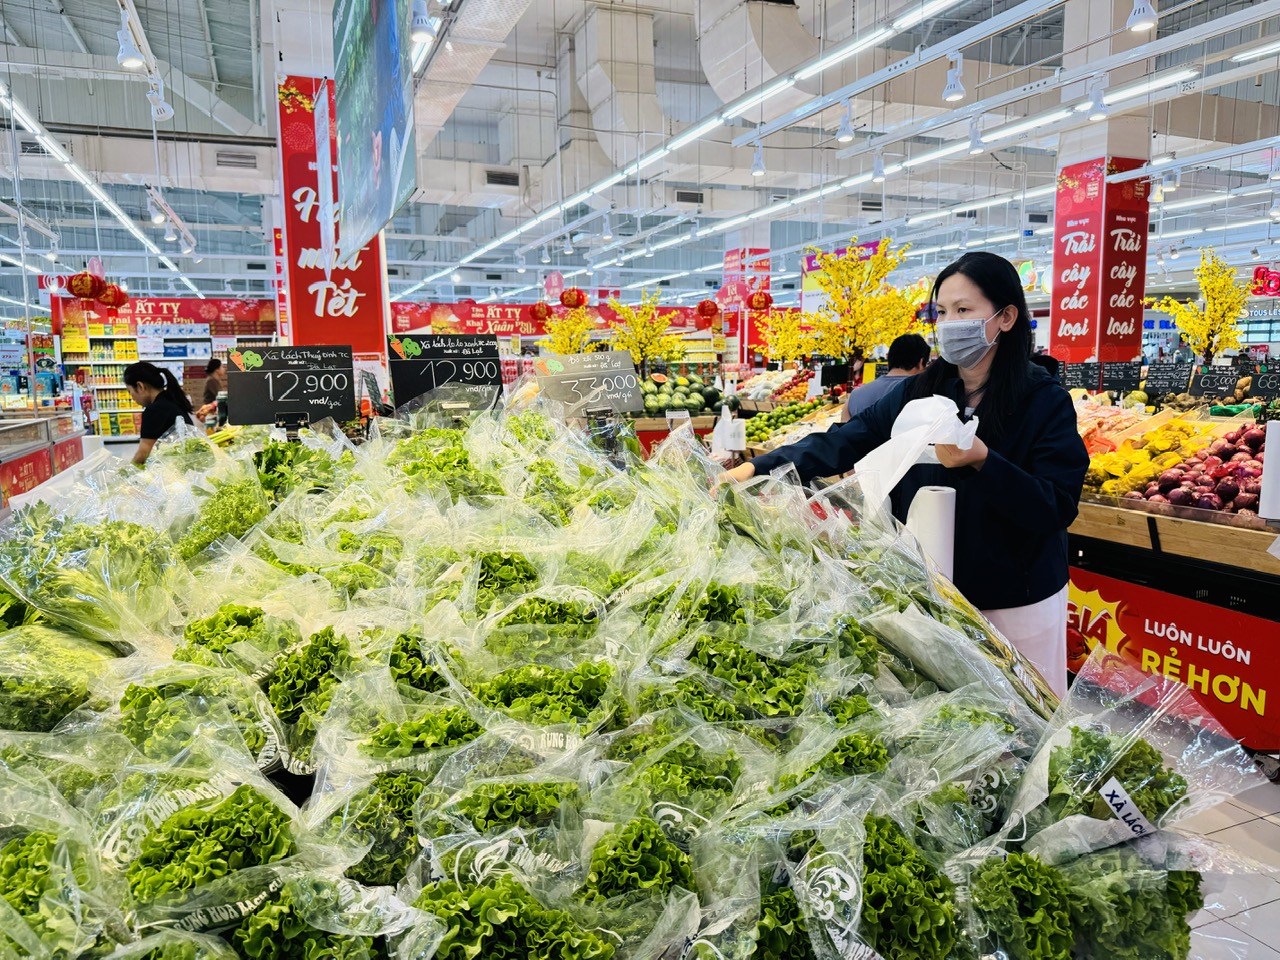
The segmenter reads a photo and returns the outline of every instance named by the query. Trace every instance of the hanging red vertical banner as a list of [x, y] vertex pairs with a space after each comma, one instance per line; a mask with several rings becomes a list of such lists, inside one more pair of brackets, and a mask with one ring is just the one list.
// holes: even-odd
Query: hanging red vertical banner
[[1050, 354], [1062, 362], [1131, 360], [1140, 355], [1149, 203], [1145, 180], [1108, 185], [1107, 175], [1143, 166], [1143, 161], [1123, 158], [1101, 158], [1064, 167], [1058, 174], [1050, 323]]
[[291, 336], [292, 334], [289, 314], [285, 249], [282, 229], [277, 229], [273, 231], [274, 251], [276, 262], [276, 278], [274, 282], [276, 297], [276, 309], [280, 341], [285, 344], [292, 344]]
[[[321, 215], [336, 217], [336, 206], [323, 212], [319, 187], [315, 110], [317, 97], [325, 97], [332, 119], [332, 83], [321, 79], [287, 76], [278, 85], [279, 137], [284, 198], [284, 256], [288, 266], [285, 275], [289, 325], [293, 344], [350, 344], [356, 353], [385, 353], [388, 307], [380, 237], [346, 258], [336, 254], [326, 263]], [[336, 153], [336, 131], [331, 118], [329, 125], [329, 157]], [[336, 193], [336, 168], [325, 171]]]

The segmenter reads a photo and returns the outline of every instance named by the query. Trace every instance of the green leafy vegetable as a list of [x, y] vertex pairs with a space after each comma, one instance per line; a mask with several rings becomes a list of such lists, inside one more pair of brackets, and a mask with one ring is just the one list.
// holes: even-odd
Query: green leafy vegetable
[[1029, 855], [1013, 853], [1006, 859], [988, 859], [974, 873], [971, 890], [973, 906], [986, 929], [988, 950], [1002, 950], [1012, 960], [1070, 960], [1074, 940], [1068, 911], [1069, 888], [1058, 870]]
[[317, 720], [327, 711], [340, 676], [354, 663], [348, 640], [336, 634], [331, 626], [311, 636], [303, 647], [292, 652], [281, 661], [267, 691], [271, 705], [282, 722], [292, 726], [290, 745], [295, 755], [301, 759], [309, 757], [314, 741]]
[[[60, 960], [73, 960], [92, 943], [97, 931], [90, 927], [91, 915], [86, 916], [79, 890], [89, 882], [90, 876], [83, 851], [76, 853], [65, 848], [54, 833], [33, 831], [17, 836], [0, 834], [0, 898], [12, 914], [0, 927], [0, 952], [13, 957], [45, 956]], [[28, 948], [28, 943], [38, 943], [41, 954]]]
[[882, 956], [903, 960], [945, 960], [958, 941], [954, 885], [926, 861], [893, 820], [872, 814], [865, 817], [866, 836], [863, 849], [863, 902], [860, 933]]
[[338, 910], [340, 893], [332, 882], [318, 877], [290, 881], [272, 898], [243, 920], [229, 937], [241, 956], [255, 960], [373, 960], [386, 956], [379, 940], [369, 937], [330, 933], [316, 928], [303, 917], [300, 908], [304, 903], [308, 910]]
[[174, 660], [194, 662], [209, 666], [229, 667], [253, 674], [265, 660], [275, 657], [302, 641], [301, 634], [294, 623], [267, 616], [261, 608], [230, 603], [222, 606], [210, 617], [188, 623], [183, 632], [183, 644], [174, 653]]
[[402, 879], [408, 866], [420, 851], [417, 834], [414, 827], [414, 809], [425, 788], [425, 780], [411, 772], [377, 774], [370, 785], [351, 798], [345, 806], [335, 817], [337, 824], [350, 830], [354, 839], [371, 847], [361, 860], [345, 872], [351, 879], [370, 885], [392, 885]]
[[631, 893], [644, 892], [665, 893], [675, 886], [693, 891], [694, 883], [690, 857], [666, 837], [658, 823], [648, 818], [637, 818], [611, 831], [594, 846], [585, 883], [579, 893], [587, 900], [605, 900]]

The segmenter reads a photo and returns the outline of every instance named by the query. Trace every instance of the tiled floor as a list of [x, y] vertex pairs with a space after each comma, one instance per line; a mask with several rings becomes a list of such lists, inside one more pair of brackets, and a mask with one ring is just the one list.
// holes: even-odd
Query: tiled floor
[[1207, 836], [1273, 868], [1276, 873], [1268, 875], [1230, 877], [1207, 886], [1207, 907], [1192, 919], [1193, 935], [1191, 957], [1195, 960], [1280, 960], [1280, 785], [1265, 784], [1179, 825], [1179, 831]]

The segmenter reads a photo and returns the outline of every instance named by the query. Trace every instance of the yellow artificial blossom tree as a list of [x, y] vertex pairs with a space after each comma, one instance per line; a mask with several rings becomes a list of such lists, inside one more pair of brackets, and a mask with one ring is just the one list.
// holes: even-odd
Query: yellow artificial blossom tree
[[764, 354], [771, 360], [784, 362], [798, 360], [811, 354], [814, 350], [814, 334], [812, 328], [812, 318], [796, 310], [771, 309], [758, 323], [765, 348]]
[[564, 355], [591, 352], [592, 346], [590, 335], [595, 329], [595, 321], [586, 306], [569, 309], [566, 313], [548, 320], [545, 325], [548, 336], [538, 343], [541, 348], [556, 354]]
[[663, 337], [660, 343], [660, 358], [669, 363], [677, 363], [684, 359], [687, 352], [687, 344], [681, 336], [676, 334], [670, 334]]
[[1201, 291], [1201, 303], [1181, 303], [1168, 296], [1161, 299], [1147, 298], [1145, 302], [1154, 309], [1169, 315], [1195, 355], [1202, 356], [1206, 365], [1225, 350], [1239, 349], [1241, 345], [1239, 320], [1249, 298], [1249, 284], [1237, 278], [1235, 269], [1230, 266], [1210, 247], [1201, 250], [1201, 261], [1195, 272]]
[[901, 265], [910, 244], [894, 249], [887, 238], [881, 241], [876, 251], [864, 260], [855, 236], [844, 253], [824, 253], [812, 247], [818, 270], [815, 279], [827, 300], [811, 318], [814, 334], [813, 352], [839, 360], [849, 359], [859, 351], [865, 355], [878, 346], [891, 344], [894, 339], [915, 329], [917, 325], [918, 298], [915, 293], [895, 289], [886, 278]]
[[611, 343], [613, 350], [629, 350], [642, 378], [647, 375], [648, 361], [662, 358], [673, 350], [667, 334], [670, 319], [676, 315], [673, 311], [662, 315], [658, 308], [659, 294], [650, 295], [642, 291], [640, 304], [633, 307], [622, 304], [614, 298], [608, 302], [620, 319], [611, 324]]

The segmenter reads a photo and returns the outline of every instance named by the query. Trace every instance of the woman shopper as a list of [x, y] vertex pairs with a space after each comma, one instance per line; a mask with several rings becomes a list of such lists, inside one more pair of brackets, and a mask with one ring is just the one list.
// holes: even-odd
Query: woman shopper
[[1015, 268], [1004, 258], [985, 252], [972, 252], [942, 270], [933, 291], [938, 310], [937, 337], [941, 357], [918, 376], [904, 378], [876, 404], [848, 422], [767, 454], [729, 472], [736, 481], [793, 464], [803, 482], [848, 471], [865, 455], [889, 439], [895, 419], [909, 400], [941, 394], [955, 401], [963, 419], [979, 417], [978, 435], [969, 451], [941, 443], [934, 448], [941, 465], [914, 465], [890, 495], [894, 515], [902, 522], [918, 489], [928, 485], [945, 485], [956, 489], [955, 584], [1035, 666], [1060, 696], [1066, 691], [1067, 529], [1076, 516], [1088, 459], [1068, 393], [1042, 369], [1030, 362], [1033, 338], [1024, 294]]
[[226, 369], [221, 360], [217, 358], [211, 358], [206, 366], [206, 377], [203, 394], [203, 405], [197, 412], [197, 417], [202, 419], [216, 410], [218, 393], [226, 389]]
[[131, 397], [143, 408], [139, 444], [132, 461], [136, 465], [144, 465], [156, 441], [173, 427], [179, 418], [192, 425], [192, 405], [173, 374], [144, 360], [130, 365], [123, 371], [123, 381]]

